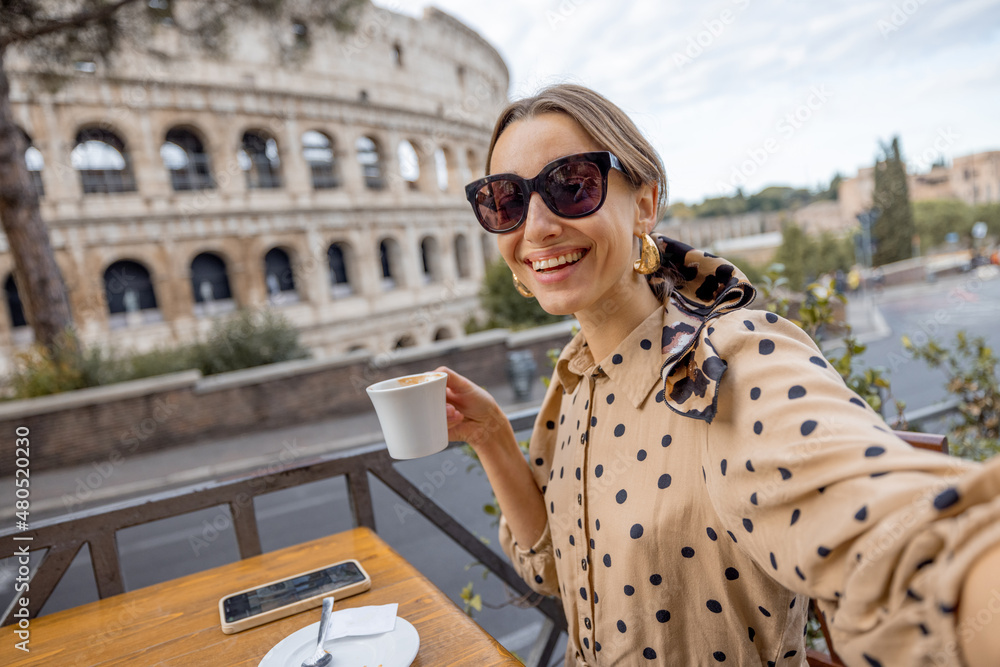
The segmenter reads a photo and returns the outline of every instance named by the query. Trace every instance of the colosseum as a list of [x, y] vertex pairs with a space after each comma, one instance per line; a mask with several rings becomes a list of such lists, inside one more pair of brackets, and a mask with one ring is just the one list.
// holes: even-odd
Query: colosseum
[[[252, 25], [242, 29], [223, 60], [204, 58], [167, 22], [156, 28], [152, 50], [125, 54], [110, 65], [76, 62], [74, 75], [57, 87], [22, 54], [7, 55], [14, 114], [30, 145], [25, 156], [68, 290], [74, 319], [84, 341], [121, 349], [143, 350], [190, 341], [205, 333], [216, 318], [239, 307], [275, 307], [301, 330], [303, 342], [321, 357], [362, 349], [375, 353], [463, 335], [463, 324], [474, 310], [485, 264], [495, 253], [495, 243], [480, 229], [464, 198], [463, 184], [482, 174], [492, 120], [506, 99], [509, 72], [497, 51], [469, 28], [437, 9], [428, 9], [419, 20], [366, 5], [352, 34], [301, 26]], [[0, 373], [7, 369], [13, 353], [33, 340], [17, 295], [6, 238], [0, 234], [0, 280], [4, 281], [7, 307], [0, 309]]]

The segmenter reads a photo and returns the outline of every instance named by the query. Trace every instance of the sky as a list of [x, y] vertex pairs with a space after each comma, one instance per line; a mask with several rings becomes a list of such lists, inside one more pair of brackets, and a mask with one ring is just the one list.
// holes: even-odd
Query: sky
[[732, 195], [739, 186], [748, 194], [773, 184], [814, 189], [826, 186], [837, 172], [849, 177], [875, 162], [882, 144], [899, 135], [903, 155], [912, 170], [926, 172], [934, 161], [1000, 148], [1000, 0], [712, 0], [697, 3], [674, 0], [510, 0], [487, 2], [452, 0], [375, 0], [375, 5], [417, 17], [431, 3], [474, 29], [500, 52], [510, 71], [510, 98], [526, 97], [548, 84], [567, 82], [591, 86], [625, 110], [658, 150], [666, 168], [671, 202], [695, 203], [712, 196]]

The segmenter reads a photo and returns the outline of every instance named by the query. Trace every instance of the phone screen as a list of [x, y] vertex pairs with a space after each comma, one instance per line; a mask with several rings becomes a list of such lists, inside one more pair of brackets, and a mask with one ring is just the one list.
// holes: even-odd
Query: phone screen
[[315, 596], [322, 593], [327, 593], [362, 581], [366, 578], [354, 562], [345, 562], [272, 585], [259, 588], [249, 592], [241, 593], [225, 599], [223, 605], [226, 622], [230, 623]]

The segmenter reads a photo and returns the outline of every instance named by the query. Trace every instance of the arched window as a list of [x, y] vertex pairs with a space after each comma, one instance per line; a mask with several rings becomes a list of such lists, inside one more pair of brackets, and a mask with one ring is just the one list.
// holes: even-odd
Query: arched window
[[31, 181], [33, 189], [38, 197], [44, 196], [44, 188], [41, 173], [44, 168], [44, 159], [41, 153], [37, 148], [33, 146], [33, 142], [30, 136], [22, 130], [22, 136], [25, 142], [26, 148], [24, 155], [26, 165]]
[[337, 176], [334, 149], [333, 145], [329, 137], [317, 131], [309, 130], [302, 135], [303, 156], [310, 167], [312, 178], [313, 189], [326, 189], [338, 187], [340, 184]]
[[438, 148], [434, 154], [436, 178], [437, 185], [440, 191], [447, 192], [449, 188], [449, 182], [452, 176], [452, 169], [450, 151], [444, 148]]
[[403, 51], [401, 46], [398, 42], [394, 42], [392, 49], [393, 61], [397, 67], [403, 67]]
[[274, 303], [298, 299], [295, 289], [294, 275], [289, 256], [282, 248], [272, 248], [265, 256], [264, 261], [266, 289], [270, 300]]
[[468, 149], [466, 155], [466, 167], [468, 171], [465, 181], [469, 182], [483, 176], [484, 172], [480, 168], [476, 154], [472, 149]]
[[437, 240], [432, 237], [425, 237], [421, 242], [421, 261], [423, 280], [425, 284], [440, 280], [440, 255]]
[[454, 238], [454, 250], [457, 272], [459, 278], [469, 278], [471, 275], [469, 253], [468, 243], [465, 235], [459, 234]]
[[161, 158], [170, 175], [173, 191], [183, 191], [209, 189], [214, 188], [209, 158], [200, 139], [192, 132], [183, 128], [172, 128], [166, 134], [165, 141], [160, 149]]
[[435, 341], [445, 340], [453, 338], [454, 336], [451, 330], [446, 327], [441, 327], [435, 332], [434, 337]]
[[110, 316], [109, 321], [111, 328], [118, 328], [146, 322], [162, 321], [157, 305], [157, 300], [149, 271], [143, 264], [130, 260], [120, 260], [111, 264], [104, 272], [104, 280], [105, 294]]
[[207, 252], [197, 255], [191, 262], [190, 272], [195, 314], [199, 316], [231, 311], [235, 308], [232, 298], [225, 261], [216, 254]]
[[408, 141], [404, 140], [399, 143], [397, 150], [400, 174], [410, 189], [415, 190], [419, 189], [420, 163], [418, 155], [412, 144]]
[[385, 187], [382, 170], [380, 154], [378, 146], [374, 140], [363, 135], [357, 139], [355, 148], [358, 162], [361, 166], [366, 187], [370, 189], [381, 189]]
[[331, 290], [331, 294], [335, 297], [342, 297], [352, 295], [353, 289], [351, 285], [348, 267], [348, 258], [349, 250], [344, 243], [334, 243], [328, 249], [328, 263], [330, 272]]
[[27, 325], [22, 303], [14, 279], [12, 272], [7, 278], [4, 284], [4, 288], [9, 316], [12, 328], [23, 327]]
[[382, 274], [382, 288], [387, 291], [396, 288], [401, 282], [401, 260], [398, 242], [390, 238], [380, 241], [379, 250]]
[[415, 346], [416, 344], [415, 340], [410, 334], [405, 334], [396, 341], [394, 347], [396, 350]]
[[262, 130], [251, 130], [244, 133], [238, 158], [241, 169], [246, 173], [247, 189], [269, 189], [281, 187], [280, 161], [278, 147], [276, 140]]
[[111, 193], [135, 191], [136, 187], [124, 142], [113, 132], [97, 128], [82, 129], [77, 135], [74, 148], [71, 153], [71, 164], [80, 174], [82, 189], [85, 194], [98, 193]]

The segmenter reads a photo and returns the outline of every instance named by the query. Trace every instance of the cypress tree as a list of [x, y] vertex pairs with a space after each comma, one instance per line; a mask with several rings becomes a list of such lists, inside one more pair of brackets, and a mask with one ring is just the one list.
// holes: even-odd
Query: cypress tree
[[875, 164], [873, 202], [873, 206], [880, 212], [872, 228], [873, 262], [875, 266], [910, 258], [912, 254], [913, 238], [916, 232], [912, 206], [909, 197], [905, 166], [901, 157], [898, 137], [894, 137], [890, 145], [882, 144], [883, 157]]

